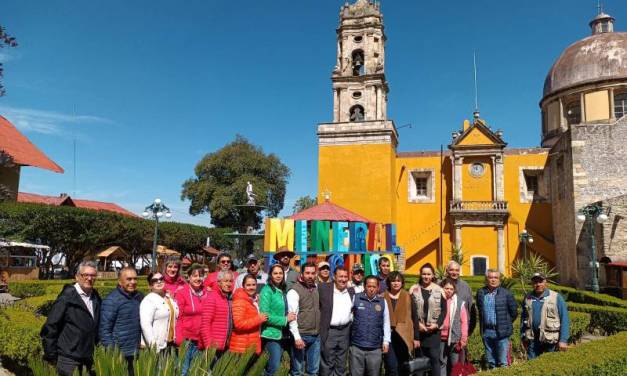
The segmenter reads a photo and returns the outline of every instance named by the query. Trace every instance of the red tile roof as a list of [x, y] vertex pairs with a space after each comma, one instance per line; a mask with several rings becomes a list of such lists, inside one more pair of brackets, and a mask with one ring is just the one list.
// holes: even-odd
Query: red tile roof
[[17, 129], [14, 125], [9, 122], [6, 118], [0, 116], [0, 150], [12, 157], [14, 163], [23, 166], [32, 166], [60, 173], [65, 172], [62, 168], [50, 159], [21, 133]]
[[360, 222], [373, 223], [375, 222], [328, 201], [326, 201], [323, 203], [302, 211], [291, 216], [289, 218], [296, 220], [317, 220], [340, 221]]
[[44, 204], [49, 205], [60, 206], [65, 205], [88, 209], [107, 211], [133, 217], [138, 217], [137, 215], [113, 203], [102, 202], [89, 200], [73, 199], [69, 196], [65, 195], [57, 196], [48, 196], [30, 193], [18, 192], [17, 202]]

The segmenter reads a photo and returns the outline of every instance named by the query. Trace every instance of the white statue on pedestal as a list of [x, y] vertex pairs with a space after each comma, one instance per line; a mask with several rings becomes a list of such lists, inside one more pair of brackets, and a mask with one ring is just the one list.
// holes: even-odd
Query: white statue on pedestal
[[254, 205], [256, 204], [255, 201], [256, 194], [253, 192], [253, 188], [252, 184], [248, 181], [247, 182], [247, 186], [246, 190], [247, 198], [247, 205]]

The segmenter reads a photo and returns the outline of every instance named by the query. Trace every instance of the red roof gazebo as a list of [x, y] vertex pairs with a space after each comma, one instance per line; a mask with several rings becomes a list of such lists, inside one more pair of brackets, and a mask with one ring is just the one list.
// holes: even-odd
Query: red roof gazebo
[[325, 202], [304, 210], [293, 215], [287, 218], [295, 220], [315, 220], [338, 221], [357, 222], [374, 223], [374, 222], [362, 216], [342, 207], [332, 203], [329, 201], [325, 201]]

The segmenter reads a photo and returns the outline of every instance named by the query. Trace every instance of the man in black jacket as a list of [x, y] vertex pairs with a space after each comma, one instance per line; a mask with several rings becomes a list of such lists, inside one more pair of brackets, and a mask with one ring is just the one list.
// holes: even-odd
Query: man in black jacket
[[320, 376], [339, 375], [343, 376], [346, 372], [347, 356], [347, 351], [350, 345], [350, 326], [352, 318], [352, 314], [353, 298], [355, 294], [354, 289], [347, 287], [348, 279], [348, 271], [342, 267], [336, 267], [334, 274], [333, 282], [329, 283], [319, 283], [318, 285], [320, 308], [320, 339], [321, 355]]
[[58, 374], [62, 376], [69, 376], [73, 374], [74, 370], [78, 369], [80, 374], [92, 375], [93, 353], [95, 344], [98, 340], [97, 336], [99, 324], [101, 298], [93, 287], [97, 276], [96, 263], [89, 261], [84, 261], [79, 265], [75, 285], [66, 285], [54, 303], [40, 334], [44, 353], [44, 359], [56, 365]]

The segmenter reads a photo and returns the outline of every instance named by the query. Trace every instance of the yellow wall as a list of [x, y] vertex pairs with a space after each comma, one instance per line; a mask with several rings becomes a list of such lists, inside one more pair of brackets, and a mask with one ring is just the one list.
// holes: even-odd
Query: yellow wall
[[466, 261], [462, 268], [463, 275], [471, 275], [471, 256], [488, 256], [487, 268], [497, 268], [497, 233], [495, 227], [481, 227], [469, 226], [462, 228], [462, 247], [464, 258]]
[[605, 120], [610, 118], [609, 107], [609, 95], [607, 90], [601, 90], [595, 92], [584, 94], [585, 109], [585, 113], [586, 121], [590, 121]]
[[[463, 161], [462, 172], [462, 200], [467, 201], [493, 201], [492, 162], [489, 157], [465, 157]], [[473, 176], [470, 172], [471, 165], [476, 163], [481, 163], [484, 168], [484, 173], [480, 176]]]
[[322, 202], [326, 191], [330, 192], [331, 201], [340, 206], [344, 207], [378, 223], [392, 223], [392, 215], [395, 204], [392, 199], [391, 182], [393, 178], [395, 151], [391, 144], [365, 144], [363, 145], [353, 145], [319, 146], [318, 201]]

